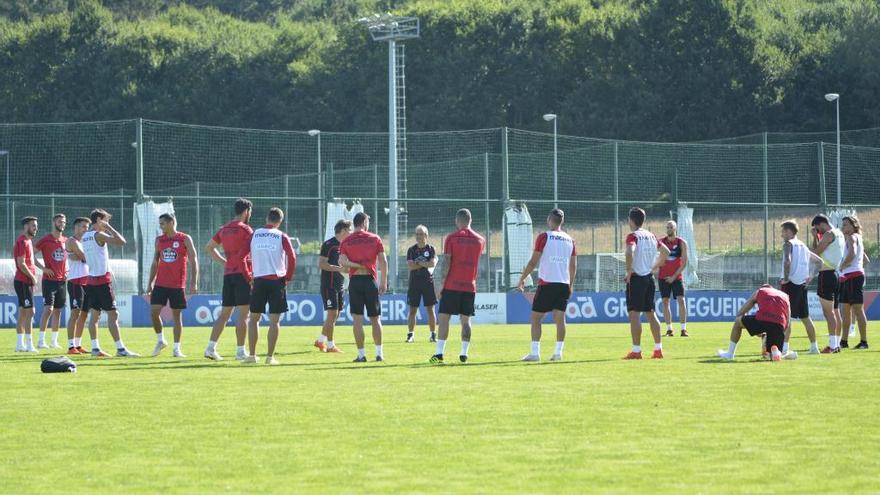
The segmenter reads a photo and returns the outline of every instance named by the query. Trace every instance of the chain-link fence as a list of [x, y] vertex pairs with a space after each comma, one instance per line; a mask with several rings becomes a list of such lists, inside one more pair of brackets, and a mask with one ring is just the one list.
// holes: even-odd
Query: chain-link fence
[[[785, 219], [796, 218], [806, 232], [811, 216], [839, 205], [854, 208], [861, 218], [869, 254], [878, 254], [880, 231], [880, 130], [845, 131], [838, 151], [833, 134], [764, 134], [698, 143], [648, 143], [585, 138], [504, 128], [466, 131], [410, 133], [407, 137], [406, 183], [399, 201], [403, 212], [396, 254], [403, 256], [414, 240], [412, 230], [420, 223], [429, 227], [432, 241], [440, 251], [444, 237], [454, 229], [454, 213], [462, 206], [472, 209], [475, 227], [490, 241], [479, 278], [480, 290], [505, 290], [511, 285], [503, 224], [504, 206], [525, 203], [532, 213], [535, 233], [541, 229], [547, 211], [557, 204], [567, 212], [567, 228], [577, 242], [580, 258], [577, 288], [585, 290], [618, 290], [617, 276], [602, 267], [613, 265], [627, 231], [626, 212], [630, 206], [643, 206], [649, 213], [648, 227], [659, 235], [680, 204], [693, 208], [695, 237], [700, 259], [700, 289], [747, 289], [778, 276], [781, 244], [778, 226]], [[0, 228], [0, 257], [8, 259], [20, 227], [17, 219], [29, 214], [41, 218], [41, 232], [47, 232], [53, 212], [65, 213], [70, 220], [100, 206], [114, 214], [114, 223], [132, 242], [110, 252], [114, 258], [133, 260], [143, 270], [135, 235], [133, 206], [142, 200], [173, 201], [181, 230], [191, 234], [200, 251], [217, 229], [232, 217], [232, 203], [240, 196], [255, 201], [253, 225], [258, 225], [269, 206], [279, 206], [287, 212], [283, 228], [302, 243], [295, 291], [315, 292], [318, 284], [317, 253], [324, 231], [326, 203], [333, 200], [360, 201], [373, 218], [372, 229], [382, 235], [390, 253], [389, 224], [388, 142], [386, 133], [295, 132], [208, 127], [137, 119], [92, 123], [0, 125], [0, 163], [5, 181], [1, 196], [5, 211]], [[220, 292], [223, 269], [201, 252], [201, 292]], [[877, 264], [869, 266], [868, 288], [879, 288]], [[404, 269], [392, 285], [397, 292], [406, 287]]]

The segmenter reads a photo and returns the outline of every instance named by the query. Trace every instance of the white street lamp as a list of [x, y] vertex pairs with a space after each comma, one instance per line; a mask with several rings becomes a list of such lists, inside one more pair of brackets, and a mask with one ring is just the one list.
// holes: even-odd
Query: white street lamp
[[841, 194], [841, 159], [840, 136], [840, 118], [839, 103], [840, 95], [836, 93], [825, 94], [825, 99], [829, 102], [835, 102], [836, 110], [836, 137], [837, 157], [836, 161], [837, 187], [837, 204], [839, 207], [842, 203]]
[[557, 114], [548, 113], [543, 115], [543, 119], [548, 122], [553, 121], [553, 183], [554, 205], [554, 208], [558, 208], [558, 157], [557, 134]]

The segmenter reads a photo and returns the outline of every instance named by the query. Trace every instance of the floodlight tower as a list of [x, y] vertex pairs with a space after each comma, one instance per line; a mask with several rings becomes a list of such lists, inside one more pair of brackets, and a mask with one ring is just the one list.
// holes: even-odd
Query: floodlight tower
[[406, 231], [407, 216], [405, 207], [400, 208], [397, 199], [407, 197], [406, 153], [405, 84], [405, 54], [403, 41], [420, 37], [419, 19], [415, 17], [396, 16], [386, 12], [359, 19], [359, 23], [366, 25], [373, 40], [388, 43], [388, 73], [389, 159], [389, 232], [391, 239], [388, 282], [389, 288], [397, 286], [398, 270], [398, 232], [401, 227]]

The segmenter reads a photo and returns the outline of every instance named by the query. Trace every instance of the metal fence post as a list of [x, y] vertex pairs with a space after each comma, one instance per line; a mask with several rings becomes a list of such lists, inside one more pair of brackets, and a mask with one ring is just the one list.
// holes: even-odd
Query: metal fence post
[[490, 196], [489, 179], [489, 160], [488, 153], [484, 153], [484, 196], [486, 200], [484, 205], [486, 226], [486, 271], [487, 291], [491, 291], [491, 234], [490, 211], [490, 207], [489, 200]]
[[820, 201], [820, 206], [823, 210], [827, 205], [827, 196], [825, 178], [824, 148], [824, 143], [821, 141], [817, 143], [818, 152], [819, 180], [819, 185], [820, 193], [819, 197]]
[[138, 118], [136, 122], [136, 202], [142, 201], [144, 196], [144, 167], [143, 144], [143, 118]]
[[[202, 251], [201, 236], [201, 223], [200, 214], [201, 210], [200, 197], [200, 182], [196, 180], [195, 184], [196, 224], [195, 233], [196, 255], [198, 258]], [[213, 266], [213, 260], [209, 260], [209, 265]], [[200, 267], [205, 265], [200, 264]]]
[[769, 244], [768, 235], [769, 213], [769, 182], [768, 159], [768, 153], [767, 132], [763, 132], [763, 158], [762, 162], [763, 170], [763, 187], [764, 209], [764, 275], [765, 283], [769, 283]]
[[509, 181], [509, 159], [508, 136], [508, 128], [503, 126], [502, 131], [502, 211], [502, 286], [506, 292], [508, 285], [508, 257], [506, 251], [507, 243], [506, 238], [507, 234], [506, 217], [504, 213], [510, 202]]
[[620, 248], [620, 228], [619, 205], [619, 173], [618, 152], [619, 144], [615, 140], [613, 150], [613, 169], [614, 187], [613, 191], [614, 207], [614, 248], [615, 252], [619, 252]]
[[[120, 232], [125, 236], [125, 231], [124, 192], [124, 188], [119, 188], [120, 204], [119, 203], [120, 210], [120, 226]], [[125, 245], [120, 246], [121, 257], [124, 258], [125, 254]], [[54, 212], [54, 195], [53, 193], [52, 202], [52, 209]]]
[[[373, 166], [373, 198], [379, 198], [378, 185], [378, 164], [374, 163]], [[379, 204], [377, 199], [375, 199], [373, 207], [373, 215], [375, 216], [376, 220], [375, 232], [379, 232], [379, 222], [381, 217], [378, 213], [379, 209]]]
[[[284, 192], [285, 204], [284, 213], [289, 220], [293, 216], [290, 214], [289, 199], [289, 174], [284, 174]], [[285, 231], [289, 236], [290, 232], [290, 226], [291, 222], [288, 220], [285, 226]], [[320, 240], [320, 233], [319, 238]]]

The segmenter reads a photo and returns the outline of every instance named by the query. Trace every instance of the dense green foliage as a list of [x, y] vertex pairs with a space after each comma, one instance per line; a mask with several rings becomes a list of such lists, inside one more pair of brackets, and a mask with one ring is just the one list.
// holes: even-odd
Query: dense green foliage
[[[563, 363], [546, 362], [553, 350], [553, 330], [545, 324], [541, 364], [517, 361], [530, 350], [527, 325], [475, 325], [468, 365], [458, 363], [458, 329], [452, 330], [443, 367], [426, 364], [436, 346], [428, 343], [424, 324], [417, 327], [417, 343], [404, 344], [404, 327], [386, 327], [385, 362], [356, 364], [350, 326], [338, 326], [336, 336], [345, 354], [320, 354], [310, 345], [319, 328], [285, 327], [281, 332], [277, 356], [282, 366], [244, 365], [234, 361], [234, 329], [228, 328], [219, 341], [223, 362], [210, 362], [200, 356], [209, 334], [208, 328], [184, 328], [182, 343], [187, 359], [174, 359], [167, 348], [160, 357], [98, 359], [73, 357], [80, 364], [76, 375], [41, 375], [38, 356], [13, 353], [13, 331], [0, 332], [0, 384], [5, 394], [0, 410], [7, 427], [0, 429], [0, 479], [8, 494], [25, 495], [58, 492], [101, 494], [371, 494], [387, 493], [548, 494], [769, 494], [774, 493], [877, 494], [880, 466], [876, 440], [880, 433], [877, 369], [880, 352], [851, 350], [832, 355], [802, 355], [798, 361], [759, 362], [759, 339], [743, 336], [732, 364], [714, 358], [716, 348], [727, 348], [729, 323], [690, 323], [691, 338], [664, 338], [665, 360], [621, 361], [631, 344], [626, 325], [569, 325]], [[122, 330], [126, 345], [147, 355], [156, 341], [150, 329]], [[808, 346], [801, 323], [793, 324], [792, 348], [802, 353]], [[829, 458], [846, 460], [839, 476], [829, 476]], [[114, 347], [103, 327], [99, 334], [107, 351]], [[644, 354], [650, 356], [650, 336], [643, 336]], [[263, 334], [257, 354], [266, 350]], [[833, 422], [845, 411], [852, 415]]]
[[880, 118], [880, 8], [874, 0], [712, 0], [704, 2], [681, 0], [554, 0], [543, 2], [520, 0], [423, 0], [401, 1], [357, 0], [104, 0], [103, 5], [87, 0], [2, 0], [0, 10], [0, 104], [4, 122], [63, 121], [142, 117], [207, 124], [272, 128], [382, 131], [386, 124], [386, 49], [355, 22], [359, 16], [385, 10], [421, 17], [423, 38], [407, 44], [408, 110], [411, 131], [507, 126], [547, 129], [539, 115], [551, 111], [560, 112], [560, 132], [603, 137], [658, 140], [693, 140], [771, 130], [824, 130], [833, 126], [833, 107], [821, 98], [826, 91], [840, 92], [844, 128], [879, 126]]

